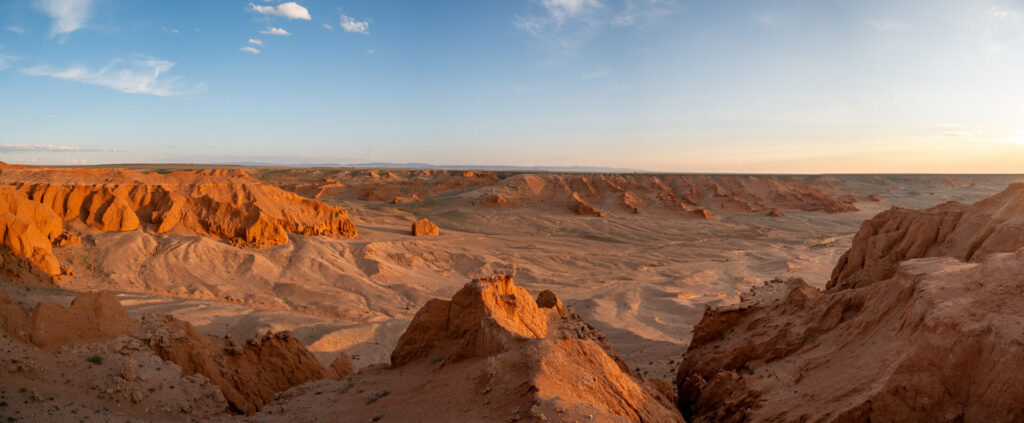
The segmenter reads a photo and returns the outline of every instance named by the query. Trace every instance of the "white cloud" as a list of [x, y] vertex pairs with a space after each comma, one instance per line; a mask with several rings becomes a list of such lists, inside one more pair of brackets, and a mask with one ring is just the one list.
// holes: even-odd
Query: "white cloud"
[[331, 30], [335, 29], [331, 25], [327, 23], [323, 23], [322, 26], [326, 29]]
[[882, 32], [903, 31], [907, 29], [907, 26], [904, 22], [896, 20], [874, 20], [866, 22], [866, 24], [877, 30]]
[[8, 29], [7, 30], [18, 34], [22, 34], [24, 33], [24, 29], [20, 27], [16, 26], [10, 26], [6, 28]]
[[271, 27], [267, 29], [259, 32], [262, 34], [276, 35], [287, 36], [291, 34], [287, 31], [281, 28], [273, 27]]
[[1014, 16], [1014, 11], [996, 6], [992, 6], [988, 11], [989, 15], [996, 18], [1006, 18]]
[[260, 50], [253, 47], [247, 46], [240, 48], [241, 51], [248, 52], [254, 54], [259, 54]]
[[347, 32], [352, 32], [364, 34], [369, 35], [369, 21], [358, 21], [351, 17], [341, 14], [340, 21], [341, 28]]
[[587, 9], [594, 8], [599, 8], [603, 5], [596, 0], [541, 0], [541, 4], [546, 8], [550, 16], [555, 19], [558, 23], [563, 23], [566, 19], [579, 16], [584, 13]]
[[92, 0], [36, 0], [36, 5], [50, 16], [54, 21], [51, 31], [51, 37], [60, 34], [64, 34], [73, 32], [83, 27], [91, 15], [92, 11]]
[[282, 16], [291, 19], [312, 20], [308, 10], [304, 7], [294, 2], [281, 3], [277, 7], [271, 6], [261, 6], [249, 3], [250, 8], [260, 14], [269, 15]]
[[10, 67], [12, 62], [19, 60], [19, 57], [0, 55], [0, 71], [4, 70]]
[[49, 144], [45, 145], [35, 144], [8, 144], [6, 145], [0, 145], [0, 152], [6, 153], [23, 152], [106, 152], [111, 150], [105, 148], [77, 146], [57, 145]]
[[676, 12], [679, 0], [531, 0], [532, 10], [530, 14], [516, 16], [513, 21], [513, 25], [520, 30], [545, 42], [564, 48], [573, 48], [590, 40], [601, 31], [611, 27], [628, 27], [639, 26], [658, 21], [663, 17]]
[[257, 39], [250, 38], [249, 40], [248, 38], [248, 43], [255, 45], [262, 46], [263, 46], [263, 42], [261, 40]]
[[370, 49], [371, 50], [367, 50], [367, 54], [372, 55], [374, 54], [374, 50]]
[[151, 57], [140, 57], [136, 59], [126, 60], [116, 59], [106, 66], [96, 71], [92, 71], [85, 67], [76, 65], [62, 70], [44, 66], [39, 66], [23, 69], [22, 72], [29, 75], [44, 76], [100, 86], [131, 94], [145, 94], [166, 97], [178, 96], [198, 93], [206, 90], [204, 85], [186, 86], [180, 77], [169, 77], [165, 75], [175, 64], [171, 62]]

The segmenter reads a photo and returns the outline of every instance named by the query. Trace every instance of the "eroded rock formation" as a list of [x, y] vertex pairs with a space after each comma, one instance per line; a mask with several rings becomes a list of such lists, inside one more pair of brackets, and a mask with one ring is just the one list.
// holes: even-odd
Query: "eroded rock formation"
[[217, 338], [201, 334], [189, 323], [165, 315], [147, 314], [141, 319], [141, 327], [136, 336], [145, 341], [157, 355], [178, 365], [183, 375], [202, 374], [214, 384], [220, 387], [231, 409], [236, 412], [253, 414], [269, 401], [274, 394], [300, 384], [329, 376], [338, 379], [352, 373], [351, 362], [346, 363], [347, 359], [340, 359], [327, 371], [305, 347], [288, 332], [270, 333], [252, 339], [241, 345], [237, 345], [229, 338]]
[[440, 232], [439, 227], [426, 218], [418, 220], [412, 224], [411, 231], [411, 235], [416, 236], [439, 236]]
[[[623, 363], [603, 341], [602, 335], [569, 310], [549, 290], [538, 296], [542, 307], [523, 288], [516, 286], [511, 276], [497, 276], [492, 278], [474, 280], [457, 293], [451, 301], [432, 299], [416, 315], [392, 354], [392, 368], [398, 368], [442, 362], [446, 364], [438, 372], [461, 372], [466, 375], [474, 375], [481, 371], [490, 373], [494, 379], [484, 392], [496, 391], [503, 407], [522, 410], [524, 418], [530, 413], [559, 421], [571, 421], [589, 415], [593, 418], [624, 418], [631, 421], [668, 422], [681, 420], [668, 398], [646, 382], [630, 374]], [[435, 410], [434, 418], [443, 419], [446, 414]], [[492, 370], [481, 370], [480, 366], [488, 367]]]
[[136, 323], [129, 317], [120, 303], [110, 291], [103, 291], [81, 295], [74, 299], [68, 308], [49, 302], [40, 303], [27, 313], [18, 305], [11, 303], [7, 294], [0, 288], [0, 326], [13, 338], [47, 349], [54, 348], [69, 342], [80, 342], [101, 340], [132, 332], [136, 327]]
[[994, 252], [1010, 252], [1024, 246], [1024, 184], [1016, 182], [1000, 193], [969, 206], [954, 202], [948, 202], [923, 210], [917, 210], [894, 207], [864, 222], [854, 237], [852, 247], [839, 259], [826, 288], [831, 289], [856, 287], [886, 279], [894, 274], [899, 262], [909, 259], [927, 257], [952, 257], [966, 261], [977, 261]]
[[287, 233], [354, 238], [357, 232], [345, 209], [305, 198], [253, 179], [244, 170], [180, 171], [163, 174], [120, 169], [60, 169], [37, 167], [1, 167], [0, 172], [0, 185], [12, 186], [33, 201], [44, 205], [65, 220], [79, 220], [101, 231], [126, 231], [145, 227], [161, 234], [180, 227], [200, 235], [218, 238], [237, 246], [263, 248], [288, 243]]
[[1019, 222], [1024, 221], [1024, 185], [1013, 185], [1003, 192], [969, 207], [952, 202], [923, 210], [891, 209], [865, 222], [847, 254], [841, 259], [825, 292], [796, 279], [771, 281], [753, 289], [736, 305], [706, 310], [677, 373], [678, 406], [690, 422], [743, 421], [1018, 421], [1024, 418], [1024, 386], [1017, 375], [1024, 360], [1024, 350], [1019, 348], [1020, 328], [1024, 321], [1024, 303], [1014, 300], [1024, 288], [1019, 272], [1024, 266], [1023, 232]]

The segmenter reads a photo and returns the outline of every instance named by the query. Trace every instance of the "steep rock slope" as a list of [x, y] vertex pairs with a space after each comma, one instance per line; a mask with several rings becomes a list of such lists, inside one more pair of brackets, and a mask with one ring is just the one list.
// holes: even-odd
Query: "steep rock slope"
[[754, 288], [737, 305], [706, 310], [677, 373], [678, 406], [690, 421], [1020, 421], [1024, 416], [1024, 385], [1018, 376], [1024, 357], [1020, 344], [1024, 331], [1024, 304], [1016, 300], [1024, 286], [1019, 274], [1024, 267], [1024, 252], [1019, 222], [1024, 216], [1021, 194], [1024, 186], [1014, 185], [1003, 192], [969, 207], [948, 203], [924, 210], [891, 209], [866, 222], [846, 256], [841, 259], [827, 291], [820, 291], [799, 280], [775, 280]]
[[229, 338], [221, 339], [201, 334], [189, 323], [165, 315], [147, 314], [142, 318], [142, 326], [135, 336], [144, 340], [158, 356], [179, 365], [183, 376], [200, 373], [220, 388], [232, 411], [247, 414], [253, 414], [269, 401], [274, 394], [300, 384], [326, 377], [338, 379], [351, 373], [353, 365], [342, 355], [326, 370], [296, 338], [287, 332], [271, 333], [252, 339], [239, 346]]
[[34, 272], [40, 272], [46, 275], [56, 275], [60, 273], [60, 264], [52, 252], [51, 243], [62, 234], [62, 221], [52, 210], [41, 204], [29, 200], [26, 196], [12, 188], [0, 186], [0, 265], [0, 269], [9, 276], [22, 277]]
[[840, 289], [860, 286], [891, 277], [900, 261], [924, 257], [952, 257], [966, 261], [977, 261], [994, 252], [1009, 252], [1024, 247], [1024, 183], [1015, 183], [996, 195], [969, 206], [954, 202], [948, 202], [923, 210], [904, 209], [895, 207], [864, 222], [854, 238], [852, 248], [840, 258], [827, 285], [827, 289]]
[[160, 174], [121, 169], [60, 169], [37, 167], [16, 167], [0, 166], [0, 185], [12, 186], [32, 200], [48, 207], [65, 220], [78, 220], [101, 231], [126, 231], [145, 227], [161, 234], [180, 227], [200, 235], [220, 239], [237, 246], [261, 248], [288, 243], [287, 233], [348, 238], [355, 238], [357, 232], [345, 209], [305, 198], [253, 179], [243, 170], [183, 171]]
[[[671, 404], [671, 389], [653, 380], [645, 381], [629, 373], [603, 340], [603, 336], [564, 306], [551, 292], [539, 295], [541, 305], [507, 275], [470, 282], [449, 301], [436, 299], [429, 302], [419, 311], [392, 353], [392, 367], [371, 369], [357, 374], [348, 382], [318, 382], [301, 386], [281, 394], [267, 409], [289, 411], [287, 417], [268, 412], [260, 414], [259, 419], [276, 420], [286, 419], [345, 418], [355, 421], [366, 419], [453, 421], [606, 421], [681, 422], [681, 417]], [[338, 392], [336, 403], [325, 407], [315, 407], [319, 392]]]

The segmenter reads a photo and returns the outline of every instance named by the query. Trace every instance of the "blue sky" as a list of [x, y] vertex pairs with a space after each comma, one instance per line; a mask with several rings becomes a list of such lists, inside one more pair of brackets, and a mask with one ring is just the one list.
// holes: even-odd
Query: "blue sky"
[[203, 162], [348, 163], [371, 162], [546, 166], [579, 165], [704, 172], [1021, 172], [1024, 158], [1024, 1], [885, 1], [483, 0], [461, 1], [319, 0], [281, 1], [6, 0], [0, 4], [0, 161], [26, 163]]

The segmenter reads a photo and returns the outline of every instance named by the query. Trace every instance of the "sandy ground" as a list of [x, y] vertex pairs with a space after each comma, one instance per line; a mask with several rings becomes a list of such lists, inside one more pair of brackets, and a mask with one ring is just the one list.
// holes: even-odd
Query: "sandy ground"
[[[485, 192], [480, 189], [442, 194], [424, 201], [396, 204], [348, 200], [330, 202], [347, 207], [360, 232], [356, 241], [291, 235], [289, 244], [261, 250], [239, 249], [221, 242], [184, 233], [156, 235], [146, 232], [100, 233], [82, 228], [84, 246], [54, 249], [60, 260], [73, 268], [78, 275], [61, 283], [70, 291], [44, 290], [24, 297], [69, 302], [73, 291], [114, 290], [133, 318], [148, 312], [168, 313], [193, 323], [204, 333], [246, 339], [268, 330], [291, 330], [326, 366], [340, 351], [351, 356], [358, 369], [385, 362], [415, 311], [430, 298], [448, 298], [471, 278], [515, 270], [517, 283], [534, 293], [550, 288], [585, 319], [606, 333], [610, 344], [644, 375], [671, 380], [677, 360], [706, 306], [733, 302], [752, 285], [776, 277], [800, 277], [821, 288], [862, 221], [891, 206], [924, 207], [949, 199], [970, 203], [1001, 190], [1012, 177], [976, 177], [967, 181], [918, 177], [888, 177], [850, 176], [840, 182], [857, 193], [879, 193], [887, 198], [884, 202], [859, 201], [857, 212], [832, 214], [785, 210], [786, 216], [775, 218], [759, 213], [725, 213], [709, 221], [673, 215], [613, 213], [599, 219], [543, 209], [491, 209], [473, 206]], [[408, 235], [410, 223], [425, 216], [441, 227], [441, 237], [415, 238]]]

